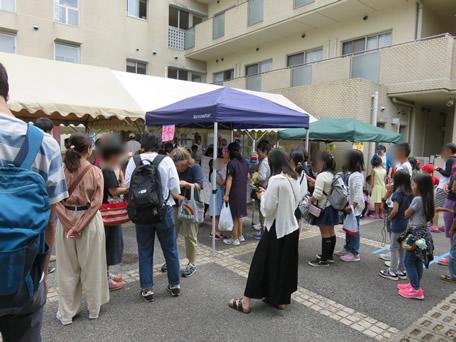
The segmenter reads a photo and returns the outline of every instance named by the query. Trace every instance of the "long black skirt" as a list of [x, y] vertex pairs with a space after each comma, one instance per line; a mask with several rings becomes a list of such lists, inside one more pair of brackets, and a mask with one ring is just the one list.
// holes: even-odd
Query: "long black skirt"
[[255, 251], [250, 268], [246, 287], [244, 295], [249, 298], [260, 299], [265, 298], [271, 305], [281, 305], [290, 304], [291, 300], [291, 294], [297, 290], [298, 272], [298, 261], [299, 229], [292, 233], [285, 236], [278, 240], [274, 223], [269, 231], [265, 231]]
[[105, 232], [106, 252], [107, 266], [112, 266], [120, 264], [122, 261], [123, 252], [124, 246], [123, 242], [122, 225], [105, 225]]

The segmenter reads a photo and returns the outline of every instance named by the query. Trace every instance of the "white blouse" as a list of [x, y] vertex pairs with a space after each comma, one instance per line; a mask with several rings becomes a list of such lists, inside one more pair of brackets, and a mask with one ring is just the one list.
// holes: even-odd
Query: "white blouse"
[[269, 179], [268, 187], [261, 199], [261, 211], [265, 219], [265, 225], [268, 231], [269, 231], [275, 220], [275, 225], [277, 240], [297, 230], [300, 227], [294, 213], [302, 197], [300, 187], [298, 181], [285, 175], [281, 174], [273, 176]]

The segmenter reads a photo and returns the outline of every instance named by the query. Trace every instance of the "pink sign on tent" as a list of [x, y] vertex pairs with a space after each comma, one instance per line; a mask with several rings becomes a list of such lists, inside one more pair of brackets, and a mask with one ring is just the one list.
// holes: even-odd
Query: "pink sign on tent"
[[166, 126], [162, 126], [162, 141], [164, 142], [171, 141], [174, 139], [175, 129], [175, 125], [164, 125]]

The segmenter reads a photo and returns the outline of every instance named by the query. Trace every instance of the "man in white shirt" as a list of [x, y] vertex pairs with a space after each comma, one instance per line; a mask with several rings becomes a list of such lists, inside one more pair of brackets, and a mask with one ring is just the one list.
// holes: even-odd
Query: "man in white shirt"
[[[256, 150], [259, 162], [258, 171], [258, 178], [259, 184], [262, 188], [266, 189], [268, 185], [269, 179], [271, 175], [271, 172], [268, 160], [268, 155], [271, 149], [271, 144], [266, 140], [261, 140], [258, 144]], [[258, 209], [259, 215], [260, 225], [255, 227], [260, 228], [255, 234], [254, 239], [260, 239], [262, 235], [262, 231], [264, 231], [264, 217], [261, 211], [259, 201], [257, 201], [258, 205]]]
[[394, 153], [394, 159], [396, 163], [396, 168], [395, 172], [401, 171], [405, 171], [406, 172], [411, 176], [412, 176], [412, 167], [408, 159], [411, 151], [408, 143], [401, 143], [396, 146]]
[[[176, 232], [172, 208], [175, 204], [174, 198], [180, 198], [180, 186], [179, 177], [172, 158], [165, 157], [158, 165], [158, 170], [161, 182], [163, 200], [168, 205], [166, 216], [164, 222], [153, 224], [136, 224], [136, 233], [138, 248], [141, 295], [146, 302], [152, 302], [154, 297], [153, 288], [153, 262], [155, 234], [157, 234], [166, 261], [168, 281], [168, 290], [171, 295], [175, 297], [180, 295], [180, 270]], [[145, 133], [142, 139], [142, 146], [145, 152], [140, 155], [142, 162], [151, 162], [158, 156], [159, 143], [159, 139], [151, 133]], [[125, 186], [129, 188], [133, 172], [136, 166], [132, 157], [128, 163], [125, 174]]]

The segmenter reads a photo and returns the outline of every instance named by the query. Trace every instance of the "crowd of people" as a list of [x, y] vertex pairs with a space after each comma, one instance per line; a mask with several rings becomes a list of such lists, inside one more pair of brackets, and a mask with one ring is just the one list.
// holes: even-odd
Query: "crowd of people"
[[[228, 301], [228, 306], [243, 313], [251, 313], [251, 299], [260, 299], [279, 310], [291, 303], [291, 294], [297, 290], [299, 236], [302, 223], [318, 226], [321, 234], [321, 248], [307, 265], [314, 267], [331, 267], [338, 257], [341, 262], [360, 262], [361, 219], [365, 216], [385, 221], [391, 241], [387, 268], [379, 271], [381, 277], [392, 280], [409, 280], [396, 286], [400, 296], [413, 299], [425, 299], [421, 283], [423, 271], [433, 258], [433, 234], [444, 230], [451, 243], [450, 258], [439, 261], [449, 265], [449, 273], [442, 276], [443, 280], [456, 282], [456, 226], [454, 218], [456, 199], [456, 145], [449, 143], [442, 150], [445, 168], [435, 168], [431, 165], [420, 166], [411, 156], [408, 143], [394, 145], [390, 154], [381, 144], [371, 160], [370, 174], [367, 178], [364, 154], [357, 150], [347, 151], [340, 173], [333, 155], [327, 152], [315, 152], [311, 158], [302, 148], [295, 148], [289, 153], [275, 147], [266, 139], [259, 142], [256, 148], [257, 163], [252, 165], [243, 154], [240, 143], [222, 141], [218, 150], [203, 147], [201, 136], [197, 135], [190, 150], [174, 141], [163, 144], [154, 132], [145, 132], [138, 142], [134, 133], [124, 142], [114, 135], [105, 136], [94, 144], [86, 133], [74, 133], [65, 141], [65, 154], [50, 134], [54, 123], [42, 117], [32, 125], [14, 117], [8, 108], [9, 85], [6, 69], [0, 64], [0, 180], [14, 172], [30, 172], [38, 174], [46, 194], [40, 198], [25, 199], [49, 216], [47, 220], [29, 224], [40, 232], [27, 241], [26, 249], [36, 244], [54, 250], [57, 268], [58, 303], [57, 320], [68, 326], [80, 312], [83, 291], [90, 319], [98, 319], [102, 305], [109, 301], [110, 291], [119, 290], [124, 286], [123, 277], [112, 270], [122, 262], [123, 249], [122, 218], [134, 221], [138, 250], [140, 297], [147, 302], [154, 301], [153, 259], [156, 234], [165, 258], [161, 271], [167, 274], [169, 294], [174, 297], [181, 295], [180, 278], [193, 276], [197, 270], [198, 231], [201, 221], [196, 213], [189, 220], [182, 212], [182, 203], [199, 197], [204, 184], [216, 178], [216, 197], [211, 197], [204, 214], [216, 218], [215, 239], [235, 248], [245, 241], [243, 220], [247, 215], [247, 198], [252, 196], [259, 219], [254, 237], [259, 240], [251, 264], [243, 297]], [[18, 257], [0, 260], [0, 270], [22, 269], [14, 274], [14, 286], [0, 279], [0, 330], [4, 341], [39, 341], [50, 253], [44, 248], [29, 259]], [[3, 240], [11, 243], [0, 243], [3, 252], [12, 251], [28, 213], [18, 214], [14, 217], [0, 209], [0, 231]], [[16, 201], [22, 189], [21, 184], [0, 182], [2, 199]], [[229, 232], [221, 230], [218, 224], [223, 207], [229, 207], [233, 224]], [[184, 240], [187, 265], [181, 270], [177, 238], [180, 234]], [[335, 227], [341, 223], [346, 234], [344, 246], [338, 251]], [[209, 157], [209, 175], [205, 176], [200, 165], [203, 157]], [[17, 227], [18, 233], [4, 233], [3, 227]], [[444, 216], [445, 227], [438, 226], [440, 211]], [[36, 155], [31, 155], [35, 141]], [[441, 175], [436, 181], [434, 171]], [[28, 183], [36, 179], [29, 175]]]

